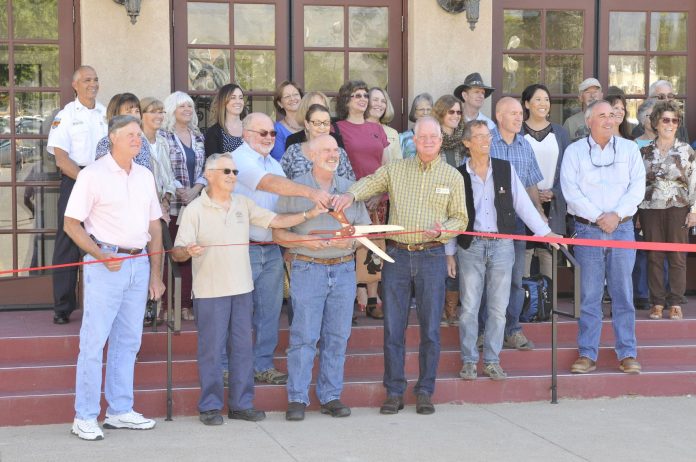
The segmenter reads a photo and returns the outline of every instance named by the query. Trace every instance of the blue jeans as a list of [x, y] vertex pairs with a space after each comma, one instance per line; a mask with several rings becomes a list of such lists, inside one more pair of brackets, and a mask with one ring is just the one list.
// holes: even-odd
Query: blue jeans
[[[615, 249], [581, 246], [575, 246], [574, 252], [581, 269], [581, 311], [578, 336], [579, 355], [587, 357], [594, 361], [597, 360], [602, 324], [602, 300], [604, 281], [606, 279], [609, 294], [612, 300], [612, 321], [615, 337], [615, 350], [619, 360], [629, 357], [636, 357], [637, 352], [635, 330], [635, 309], [633, 303], [633, 288], [631, 275], [635, 261], [635, 250], [625, 249]], [[575, 222], [577, 237], [588, 239], [634, 241], [633, 225], [631, 221], [620, 224], [612, 234], [606, 234], [598, 227]]]
[[484, 363], [499, 363], [499, 353], [502, 348], [506, 317], [506, 310], [509, 300], [509, 292], [512, 270], [510, 263], [515, 251], [512, 240], [491, 240], [474, 237], [468, 249], [457, 248], [457, 256], [460, 272], [460, 300], [462, 307], [459, 325], [462, 363], [478, 363], [479, 355], [476, 343], [479, 330], [478, 317], [482, 294], [486, 292], [487, 310], [483, 354]]
[[197, 360], [201, 393], [198, 406], [200, 412], [222, 409], [224, 404], [224, 391], [220, 363], [221, 349], [226, 352], [225, 356], [232, 359], [229, 369], [229, 390], [228, 405], [230, 410], [245, 410], [253, 407], [254, 387], [253, 360], [252, 316], [253, 306], [251, 292], [231, 296], [208, 298], [194, 298], [195, 321], [198, 332]]
[[[101, 263], [84, 265], [84, 309], [80, 333], [79, 355], [77, 360], [75, 402], [76, 418], [86, 420], [96, 419], [100, 412], [103, 350], [107, 339], [109, 343], [104, 390], [108, 406], [107, 413], [113, 415], [123, 414], [133, 410], [133, 382], [135, 358], [141, 343], [143, 320], [148, 290], [150, 265], [147, 256], [124, 260], [119, 271], [111, 272]], [[93, 256], [85, 255], [84, 262], [93, 261]]]
[[440, 352], [440, 320], [444, 306], [445, 290], [445, 281], [447, 274], [444, 246], [413, 252], [388, 245], [387, 252], [396, 262], [384, 264], [382, 276], [384, 311], [384, 342], [385, 370], [383, 382], [389, 396], [402, 396], [406, 390], [407, 384], [404, 371], [405, 353], [405, 333], [408, 322], [411, 288], [415, 288], [415, 294], [420, 333], [419, 360], [419, 377], [414, 389], [416, 394], [433, 394]]
[[[506, 323], [504, 333], [505, 337], [510, 336], [517, 332], [521, 331], [522, 327], [519, 320], [523, 305], [525, 293], [522, 284], [522, 279], [524, 275], [526, 256], [526, 241], [518, 241], [513, 241], [514, 249], [514, 260], [508, 294], [508, 303], [506, 307]], [[484, 293], [481, 305], [481, 312], [479, 316], [479, 330], [482, 334], [484, 332], [487, 308], [486, 293]], [[517, 229], [516, 234], [525, 235], [524, 223], [518, 218], [516, 219]]]
[[255, 332], [254, 355], [254, 371], [262, 372], [274, 367], [273, 359], [278, 340], [279, 319], [282, 307], [284, 270], [284, 262], [278, 245], [250, 245], [249, 250], [254, 285], [253, 296], [253, 324]]
[[321, 339], [321, 348], [319, 358], [319, 370], [316, 387], [316, 394], [321, 404], [340, 398], [343, 385], [345, 354], [348, 340], [350, 336], [353, 307], [356, 291], [355, 262], [351, 261], [334, 265], [326, 265], [297, 260], [292, 263], [290, 277], [290, 294], [295, 308], [293, 322], [290, 328], [288, 359], [288, 380], [287, 387], [288, 401], [309, 404], [309, 387], [311, 380], [317, 342]]

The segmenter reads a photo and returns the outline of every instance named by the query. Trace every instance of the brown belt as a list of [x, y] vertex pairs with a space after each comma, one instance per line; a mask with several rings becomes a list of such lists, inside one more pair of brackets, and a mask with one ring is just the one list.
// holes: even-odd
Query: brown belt
[[355, 260], [354, 259], [354, 254], [347, 255], [342, 257], [330, 258], [321, 258], [311, 257], [299, 254], [293, 254], [292, 259], [297, 260], [320, 264], [327, 265], [334, 265]]
[[103, 245], [108, 247], [115, 248], [115, 253], [120, 254], [137, 255], [142, 253], [143, 249], [134, 248], [130, 249], [128, 248], [124, 248], [106, 243], [102, 242], [98, 240], [92, 235], [89, 236], [93, 241], [99, 245]]
[[402, 243], [392, 240], [388, 240], [387, 243], [397, 248], [406, 250], [411, 251], [421, 251], [425, 250], [439, 247], [445, 245], [441, 242], [435, 241], [427, 242], [412, 244], [408, 244]]
[[[598, 226], [597, 224], [586, 219], [578, 216], [574, 216], [575, 221], [582, 224], [593, 226]], [[619, 221], [619, 224], [622, 224], [632, 219], [634, 217], [630, 216], [626, 216], [628, 217], [625, 217]]]

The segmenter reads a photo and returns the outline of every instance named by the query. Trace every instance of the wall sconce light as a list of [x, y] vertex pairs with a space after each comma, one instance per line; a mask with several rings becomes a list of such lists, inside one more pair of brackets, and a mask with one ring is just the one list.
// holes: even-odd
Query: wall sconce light
[[480, 0], [437, 0], [438, 5], [449, 13], [456, 14], [466, 11], [466, 16], [471, 30], [474, 30], [479, 18], [479, 4]]
[[126, 6], [127, 13], [130, 18], [132, 24], [135, 24], [140, 13], [142, 0], [114, 0], [115, 3]]

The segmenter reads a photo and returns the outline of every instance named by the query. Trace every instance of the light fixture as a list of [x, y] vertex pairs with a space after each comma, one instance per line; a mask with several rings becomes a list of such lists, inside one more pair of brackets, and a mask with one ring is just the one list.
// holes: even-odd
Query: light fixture
[[475, 29], [475, 26], [479, 19], [479, 4], [480, 0], [437, 0], [438, 5], [449, 13], [456, 14], [466, 11], [466, 15], [469, 26], [472, 31]]
[[475, 26], [479, 19], [479, 0], [466, 0], [466, 14], [467, 20], [472, 31], [475, 29]]
[[132, 24], [135, 24], [140, 13], [142, 0], [114, 0], [115, 3], [125, 6], [127, 13], [130, 18]]

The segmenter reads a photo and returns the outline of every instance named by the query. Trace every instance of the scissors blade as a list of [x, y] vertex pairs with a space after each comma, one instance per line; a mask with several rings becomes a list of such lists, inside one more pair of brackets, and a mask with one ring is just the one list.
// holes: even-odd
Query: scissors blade
[[400, 231], [404, 230], [404, 227], [396, 225], [367, 225], [363, 226], [357, 225], [359, 226], [355, 226], [355, 233], [358, 234], [381, 233], [392, 231]]
[[394, 263], [394, 260], [379, 247], [367, 238], [365, 237], [357, 237], [356, 239], [366, 247], [373, 251], [376, 254], [382, 258], [382, 259], [391, 263]]

